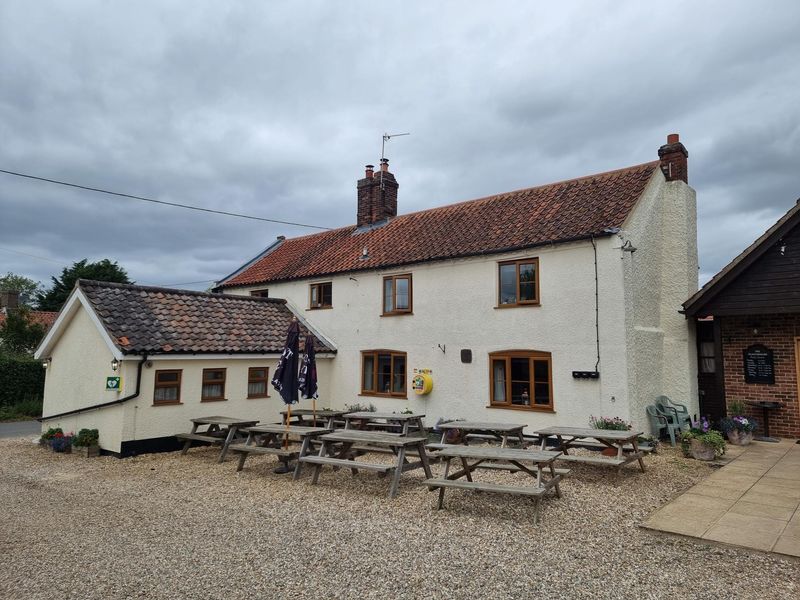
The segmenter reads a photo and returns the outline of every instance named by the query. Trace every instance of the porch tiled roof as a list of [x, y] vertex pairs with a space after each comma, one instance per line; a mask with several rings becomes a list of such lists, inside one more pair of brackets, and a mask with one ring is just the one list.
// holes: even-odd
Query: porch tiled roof
[[[232, 287], [366, 270], [431, 261], [503, 252], [601, 235], [606, 228], [621, 227], [660, 164], [656, 161], [619, 170], [502, 194], [394, 217], [386, 225], [363, 231], [351, 226], [286, 240], [244, 269], [221, 283], [221, 287]], [[366, 247], [368, 258], [361, 257]]]
[[[293, 315], [284, 300], [208, 293], [114, 283], [79, 280], [77, 285], [84, 293], [109, 334], [121, 350], [126, 354], [147, 352], [151, 354], [178, 353], [281, 353]], [[315, 336], [315, 349], [318, 353], [335, 351]], [[309, 331], [301, 323], [302, 341]]]

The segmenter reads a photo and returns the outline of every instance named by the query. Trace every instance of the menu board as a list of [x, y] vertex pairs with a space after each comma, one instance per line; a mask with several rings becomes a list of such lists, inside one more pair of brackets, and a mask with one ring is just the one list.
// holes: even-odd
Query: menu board
[[762, 345], [753, 345], [744, 350], [744, 377], [746, 383], [774, 384], [774, 355], [773, 351]]

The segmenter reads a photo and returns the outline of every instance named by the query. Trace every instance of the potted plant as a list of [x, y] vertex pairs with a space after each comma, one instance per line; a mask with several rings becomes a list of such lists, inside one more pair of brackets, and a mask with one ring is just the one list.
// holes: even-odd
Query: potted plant
[[726, 434], [730, 442], [735, 445], [739, 445], [743, 446], [751, 443], [753, 438], [753, 433], [758, 423], [753, 419], [738, 415], [733, 417], [723, 418], [720, 422], [721, 428]]
[[[598, 417], [590, 416], [590, 420], [589, 423], [591, 428], [595, 429], [628, 431], [632, 428], [632, 424], [625, 421], [618, 417]], [[602, 450], [600, 454], [607, 456], [617, 456], [618, 452], [618, 448], [611, 448], [609, 447]]]
[[39, 442], [40, 446], [45, 447], [52, 450], [50, 442], [57, 434], [61, 434], [63, 437], [63, 430], [60, 428], [50, 428], [40, 436]]
[[684, 454], [692, 457], [698, 460], [710, 461], [725, 453], [725, 441], [721, 433], [718, 431], [711, 429], [707, 419], [703, 418], [700, 422], [694, 423], [691, 429], [681, 435], [681, 444]]
[[99, 431], [96, 429], [84, 429], [86, 428], [80, 430], [76, 436], [73, 439], [72, 443], [76, 451], [84, 457], [94, 457], [99, 456]]
[[60, 431], [55, 433], [50, 442], [50, 446], [53, 451], [59, 453], [71, 453], [73, 435], [72, 433], [66, 434]]

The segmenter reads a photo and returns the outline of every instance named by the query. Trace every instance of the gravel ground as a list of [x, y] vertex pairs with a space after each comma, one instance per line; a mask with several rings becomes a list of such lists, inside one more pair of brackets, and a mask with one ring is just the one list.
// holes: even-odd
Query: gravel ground
[[[347, 471], [324, 470], [318, 486], [270, 472], [275, 465], [270, 457], [253, 457], [239, 476], [232, 461], [217, 465], [215, 449], [193, 449], [185, 458], [176, 454], [149, 455], [123, 460], [107, 457], [89, 459], [46, 452], [26, 440], [0, 440], [0, 501], [4, 524], [0, 536], [0, 599], [244, 598], [527, 598], [543, 592], [573, 598], [662, 598], [675, 594], [687, 598], [795, 598], [800, 596], [800, 561], [655, 534], [637, 527], [653, 510], [712, 471], [708, 466], [682, 458], [672, 448], [649, 458], [646, 475], [629, 467], [618, 477], [605, 468], [577, 465], [562, 486], [564, 498], [543, 501], [543, 523], [532, 525], [530, 502], [520, 497], [447, 491], [444, 511], [435, 511], [435, 496], [422, 486], [422, 470], [404, 474], [398, 499], [387, 500], [388, 481], [365, 471], [354, 477]], [[481, 479], [510, 482], [508, 474], [483, 471]]]

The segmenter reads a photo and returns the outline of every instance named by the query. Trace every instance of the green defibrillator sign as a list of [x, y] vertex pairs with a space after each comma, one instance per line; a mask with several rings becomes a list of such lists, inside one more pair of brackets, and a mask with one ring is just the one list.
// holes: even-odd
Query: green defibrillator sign
[[106, 377], [106, 388], [105, 386], [106, 391], [120, 391], [122, 382], [120, 376]]

